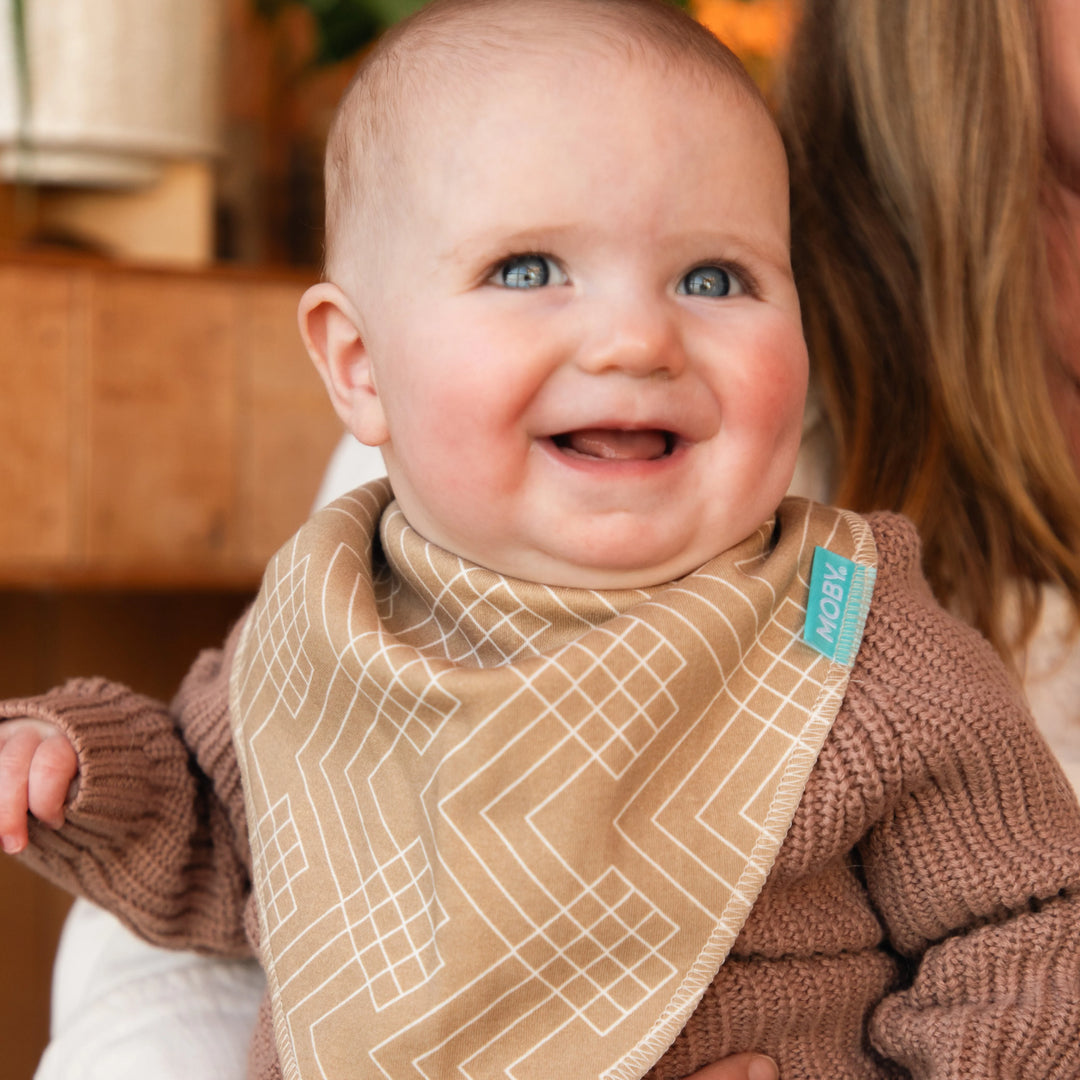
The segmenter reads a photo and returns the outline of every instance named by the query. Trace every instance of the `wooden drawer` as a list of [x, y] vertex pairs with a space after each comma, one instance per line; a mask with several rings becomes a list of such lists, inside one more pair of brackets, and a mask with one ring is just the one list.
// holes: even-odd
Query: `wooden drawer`
[[0, 468], [0, 585], [66, 585], [241, 586], [257, 580], [269, 555], [303, 520], [341, 428], [301, 344], [294, 316], [305, 280], [227, 272], [179, 273], [31, 260], [0, 260], [0, 428], [6, 434]]

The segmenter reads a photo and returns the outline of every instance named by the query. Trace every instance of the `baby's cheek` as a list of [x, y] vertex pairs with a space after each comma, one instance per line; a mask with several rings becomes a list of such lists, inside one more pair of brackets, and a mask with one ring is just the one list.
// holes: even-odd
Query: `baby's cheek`
[[743, 382], [742, 407], [759, 423], [780, 427], [793, 422], [800, 426], [805, 403], [807, 384], [806, 367], [792, 357], [791, 351], [773, 350], [759, 355], [754, 372]]

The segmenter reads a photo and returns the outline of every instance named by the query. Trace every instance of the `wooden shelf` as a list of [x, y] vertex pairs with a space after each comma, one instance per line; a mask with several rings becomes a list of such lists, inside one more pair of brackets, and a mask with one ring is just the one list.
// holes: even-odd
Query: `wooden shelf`
[[309, 280], [299, 275], [229, 271], [181, 272], [42, 258], [0, 258], [0, 381], [0, 424], [6, 447], [0, 459], [0, 586], [240, 588], [257, 582], [267, 559], [303, 520], [341, 428], [300, 342], [295, 316], [297, 301]]

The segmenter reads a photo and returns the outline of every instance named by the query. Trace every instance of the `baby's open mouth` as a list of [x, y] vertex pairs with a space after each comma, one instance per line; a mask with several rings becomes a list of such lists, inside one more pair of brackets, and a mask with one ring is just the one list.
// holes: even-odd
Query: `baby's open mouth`
[[675, 448], [677, 438], [673, 432], [657, 429], [646, 429], [636, 430], [609, 428], [592, 428], [576, 430], [552, 436], [553, 443], [561, 450], [589, 458], [618, 461], [655, 460], [669, 455]]

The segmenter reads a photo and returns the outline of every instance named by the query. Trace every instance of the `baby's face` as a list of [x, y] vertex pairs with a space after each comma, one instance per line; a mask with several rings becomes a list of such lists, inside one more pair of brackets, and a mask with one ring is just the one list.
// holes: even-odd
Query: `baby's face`
[[645, 64], [599, 58], [585, 71], [578, 65], [533, 62], [484, 86], [453, 123], [423, 128], [402, 199], [379, 259], [380, 279], [360, 289], [357, 304], [388, 438], [383, 448], [393, 488], [407, 519], [428, 539], [471, 560], [512, 576], [558, 585], [604, 588], [654, 585], [683, 575], [749, 535], [776, 507], [791, 480], [800, 434], [808, 364], [789, 261], [786, 166], [779, 140], [763, 112], [739, 90]]

